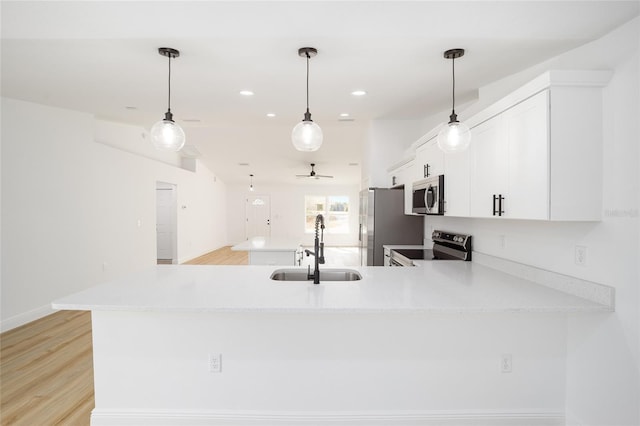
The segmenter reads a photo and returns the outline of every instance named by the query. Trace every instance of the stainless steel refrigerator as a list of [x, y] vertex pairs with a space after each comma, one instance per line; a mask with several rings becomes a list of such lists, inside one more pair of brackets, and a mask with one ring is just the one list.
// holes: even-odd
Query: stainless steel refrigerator
[[361, 266], [384, 266], [384, 252], [383, 245], [423, 245], [424, 221], [423, 216], [412, 216], [404, 214], [404, 189], [370, 188], [360, 192], [359, 219], [360, 223], [359, 230], [359, 238], [361, 262]]

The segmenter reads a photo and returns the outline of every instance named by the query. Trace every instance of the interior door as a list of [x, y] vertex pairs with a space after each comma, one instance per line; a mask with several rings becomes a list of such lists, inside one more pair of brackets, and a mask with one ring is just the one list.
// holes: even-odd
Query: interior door
[[158, 182], [156, 188], [156, 226], [157, 248], [157, 259], [168, 263], [172, 263], [175, 256], [175, 230], [176, 200], [175, 193], [176, 189], [175, 185]]
[[246, 208], [247, 240], [257, 236], [266, 237], [270, 237], [270, 196], [266, 195], [250, 195], [246, 201]]

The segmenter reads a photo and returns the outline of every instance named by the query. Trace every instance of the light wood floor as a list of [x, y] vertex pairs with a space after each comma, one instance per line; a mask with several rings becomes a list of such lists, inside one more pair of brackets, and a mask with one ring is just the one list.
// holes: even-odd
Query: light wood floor
[[0, 341], [0, 425], [89, 425], [91, 411], [94, 407], [92, 344], [90, 313], [81, 311], [61, 311], [1, 334]]
[[204, 255], [186, 262], [183, 264], [198, 265], [248, 265], [248, 252], [244, 251], [232, 251], [231, 246], [227, 246], [208, 253]]
[[[0, 334], [0, 426], [35, 426], [61, 425], [82, 426], [90, 424], [90, 414], [94, 406], [91, 319], [89, 311], [60, 311], [33, 322]], [[248, 252], [231, 251], [229, 247], [224, 247], [184, 263], [199, 265], [221, 264], [230, 265], [248, 265]]]

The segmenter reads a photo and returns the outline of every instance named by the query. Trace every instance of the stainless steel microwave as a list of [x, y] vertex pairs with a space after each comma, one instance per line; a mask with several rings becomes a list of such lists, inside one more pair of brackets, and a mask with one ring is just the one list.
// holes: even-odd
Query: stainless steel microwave
[[444, 175], [440, 175], [421, 180], [413, 183], [412, 192], [412, 212], [414, 213], [432, 215], [444, 215]]

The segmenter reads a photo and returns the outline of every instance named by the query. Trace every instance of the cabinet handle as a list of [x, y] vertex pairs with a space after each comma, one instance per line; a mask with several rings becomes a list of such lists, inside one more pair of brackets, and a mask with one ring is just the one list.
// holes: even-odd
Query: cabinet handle
[[[502, 203], [505, 198], [500, 194], [496, 195], [497, 194], [493, 194], [493, 216], [501, 216], [505, 213], [504, 212]], [[496, 206], [496, 201], [498, 202], [497, 205], [497, 209]]]
[[392, 186], [395, 186], [396, 184], [396, 176], [392, 176]]
[[429, 165], [430, 164], [425, 164], [423, 167], [423, 177], [426, 178], [430, 176]]

